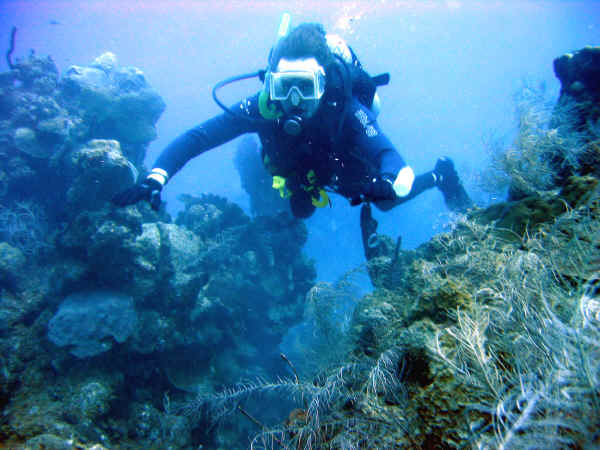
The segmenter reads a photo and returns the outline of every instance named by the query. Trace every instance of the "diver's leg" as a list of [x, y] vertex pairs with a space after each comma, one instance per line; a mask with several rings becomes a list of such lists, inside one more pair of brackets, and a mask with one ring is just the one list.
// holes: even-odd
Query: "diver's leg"
[[472, 201], [468, 195], [462, 184], [459, 179], [458, 183], [450, 188], [444, 188], [440, 187], [440, 191], [442, 192], [444, 199], [446, 205], [452, 212], [463, 213], [473, 206]]
[[474, 205], [473, 204], [464, 187], [454, 167], [452, 160], [448, 158], [440, 158], [437, 162], [434, 170], [420, 175], [416, 177], [409, 195], [392, 200], [387, 200], [375, 202], [376, 207], [383, 211], [387, 211], [400, 204], [410, 200], [419, 195], [426, 190], [436, 187], [441, 191], [446, 205], [452, 212], [465, 212]]
[[312, 198], [309, 193], [301, 189], [292, 191], [290, 199], [290, 206], [293, 216], [300, 219], [304, 219], [309, 217], [313, 214], [316, 209], [312, 202]]
[[436, 178], [433, 174], [433, 170], [420, 175], [416, 176], [410, 192], [407, 196], [397, 198], [393, 200], [386, 200], [374, 202], [377, 208], [383, 211], [387, 211], [402, 203], [410, 200], [419, 195], [423, 192], [434, 187]]
[[370, 204], [365, 202], [361, 208], [360, 217], [360, 223], [363, 247], [365, 257], [367, 261], [376, 256], [376, 246], [377, 236], [376, 232], [378, 223], [372, 216]]

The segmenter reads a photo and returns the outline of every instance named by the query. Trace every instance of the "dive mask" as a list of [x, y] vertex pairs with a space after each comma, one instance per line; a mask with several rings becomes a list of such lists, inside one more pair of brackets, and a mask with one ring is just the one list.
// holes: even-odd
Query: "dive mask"
[[277, 71], [268, 73], [266, 80], [268, 84], [269, 94], [271, 101], [277, 101], [288, 102], [294, 106], [298, 106], [302, 101], [309, 100], [320, 100], [324, 93], [325, 89], [325, 73], [322, 67], [318, 63], [315, 58], [307, 58], [309, 59], [291, 60], [281, 59], [277, 67]]

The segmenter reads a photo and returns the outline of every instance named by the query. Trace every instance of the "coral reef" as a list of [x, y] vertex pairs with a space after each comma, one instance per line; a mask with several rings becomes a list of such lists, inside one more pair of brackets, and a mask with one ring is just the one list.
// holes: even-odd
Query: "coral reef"
[[117, 342], [122, 343], [128, 338], [135, 328], [137, 321], [137, 317], [131, 297], [122, 296], [118, 292], [102, 291], [93, 291], [91, 292], [78, 292], [71, 294], [61, 303], [57, 312], [48, 323], [48, 337], [50, 341], [59, 346], [70, 346], [72, 354], [80, 358], [87, 358], [110, 350], [112, 343], [108, 337], [112, 336]]
[[167, 448], [191, 448], [199, 438], [210, 443], [215, 432], [179, 413], [170, 405], [194, 392], [215, 392], [218, 387], [257, 374], [284, 370], [276, 349], [286, 330], [301, 318], [305, 294], [314, 283], [315, 269], [300, 253], [307, 236], [304, 225], [285, 214], [249, 219], [239, 207], [217, 196], [182, 197], [185, 207], [174, 223], [164, 211], [154, 212], [145, 204], [117, 209], [109, 202], [112, 196], [138, 179], [147, 146], [156, 134], [153, 127], [165, 106], [159, 95], [148, 85], [140, 69], [119, 66], [115, 56], [106, 53], [87, 66], [73, 66], [61, 76], [50, 58], [31, 57], [14, 63], [11, 71], [0, 75], [0, 176], [3, 188], [0, 193], [0, 405], [3, 419], [0, 423], [0, 441], [13, 448]]
[[[320, 345], [338, 345], [349, 350], [349, 356], [339, 358], [333, 370], [325, 355], [315, 355], [322, 371], [308, 378], [302, 375], [272, 381], [260, 380], [211, 395], [200, 395], [187, 406], [220, 422], [241, 408], [255, 419], [258, 409], [251, 399], [258, 395], [270, 402], [272, 397], [291, 399], [290, 416], [286, 422], [259, 424], [263, 429], [252, 441], [253, 449], [268, 446], [295, 448], [495, 448], [592, 448], [598, 445], [599, 389], [600, 326], [598, 281], [600, 240], [600, 192], [597, 178], [573, 178], [568, 183], [587, 187], [586, 194], [570, 204], [557, 192], [546, 193], [567, 206], [559, 213], [548, 212], [545, 198], [521, 200], [531, 209], [546, 213], [545, 220], [532, 224], [522, 234], [495, 226], [500, 208], [473, 211], [459, 221], [451, 232], [439, 235], [416, 250], [392, 252], [369, 261], [379, 269], [368, 272], [379, 277], [376, 290], [359, 301], [349, 330], [336, 329], [335, 344], [325, 335], [306, 342], [307, 354], [314, 350], [336, 354]], [[344, 288], [328, 287], [327, 297], [344, 296]], [[506, 204], [520, 208], [519, 201]]]
[[[450, 229], [415, 250], [401, 250], [401, 241], [383, 235], [367, 242], [367, 264], [336, 284], [315, 283], [314, 266], [301, 255], [307, 228], [269, 200], [261, 205], [258, 193], [270, 188], [252, 164], [244, 176], [253, 192], [253, 219], [226, 199], [210, 195], [181, 197], [185, 208], [174, 221], [163, 211], [155, 212], [145, 203], [116, 210], [108, 202], [111, 196], [146, 170], [140, 163], [164, 104], [136, 68], [121, 68], [113, 54], [104, 54], [88, 66], [75, 66], [61, 77], [49, 57], [14, 62], [9, 73], [0, 74], [0, 206], [0, 442], [10, 448], [277, 448], [591, 448], [599, 446], [600, 360], [600, 195], [597, 165], [590, 156], [598, 141], [593, 82], [598, 73], [597, 48], [587, 48], [554, 63], [564, 90], [553, 114], [528, 116], [512, 149], [500, 151], [496, 173], [512, 187], [508, 201], [459, 216]], [[359, 299], [353, 277], [363, 272], [371, 276], [375, 290]], [[293, 325], [298, 339], [287, 345], [290, 355], [279, 355], [278, 346]], [[238, 159], [240, 167], [257, 156], [256, 148], [246, 141]], [[124, 118], [136, 116], [131, 127], [124, 127]]]
[[[566, 54], [554, 60], [554, 71], [561, 84], [561, 93], [554, 109], [550, 126], [559, 131], [560, 138], [571, 145], [571, 150], [553, 154], [553, 165], [557, 170], [559, 179], [564, 179], [573, 174], [592, 174], [598, 178], [600, 174], [600, 46], [588, 46], [571, 54]], [[573, 145], [574, 136], [578, 145]]]
[[587, 175], [600, 176], [600, 90], [600, 47], [589, 47], [572, 53], [568, 53], [554, 60], [554, 71], [561, 83], [561, 90], [558, 102], [547, 100], [544, 85], [536, 86], [528, 82], [516, 96], [518, 125], [518, 136], [513, 145], [506, 147], [496, 139], [488, 141], [492, 170], [486, 172], [483, 187], [495, 192], [508, 186], [510, 200], [517, 200], [539, 192], [561, 187], [571, 175]]

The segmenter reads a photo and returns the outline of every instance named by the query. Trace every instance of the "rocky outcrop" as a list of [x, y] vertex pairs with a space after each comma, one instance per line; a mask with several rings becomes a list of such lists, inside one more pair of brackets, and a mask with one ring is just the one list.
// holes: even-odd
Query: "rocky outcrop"
[[[215, 392], [216, 387], [281, 369], [277, 346], [286, 330], [301, 319], [305, 293], [312, 287], [315, 275], [314, 266], [301, 255], [306, 238], [306, 227], [286, 214], [252, 220], [237, 206], [218, 196], [182, 197], [185, 207], [174, 223], [164, 211], [155, 212], [145, 204], [116, 209], [109, 201], [115, 193], [131, 185], [145, 169], [142, 164], [148, 144], [157, 135], [154, 126], [165, 106], [161, 98], [147, 83], [140, 69], [119, 66], [113, 54], [105, 54], [86, 66], [72, 66], [61, 76], [50, 58], [30, 57], [0, 76], [0, 249], [2, 256], [0, 266], [0, 371], [0, 403], [5, 419], [0, 427], [0, 441], [59, 447], [68, 441], [120, 446], [133, 438], [137, 445], [150, 448], [168, 440], [179, 448], [189, 448], [193, 427], [203, 427], [202, 422], [190, 420], [169, 407], [169, 391], [176, 401], [191, 391]], [[44, 382], [49, 376], [57, 383]]]
[[555, 106], [550, 126], [558, 130], [562, 139], [572, 148], [570, 153], [561, 152], [553, 155], [553, 164], [561, 180], [565, 179], [572, 174], [591, 174], [600, 178], [600, 46], [588, 46], [580, 50], [562, 55], [554, 60], [554, 71], [561, 84], [560, 96]]
[[94, 135], [116, 139], [126, 147], [126, 156], [137, 164], [141, 164], [144, 155], [139, 153], [139, 146], [156, 138], [156, 131], [154, 125], [164, 110], [165, 105], [162, 99], [148, 84], [142, 71], [133, 67], [119, 67], [115, 55], [106, 53], [99, 57], [89, 66], [71, 66], [62, 77], [60, 84], [61, 93], [70, 111], [83, 118], [90, 125], [90, 132]]
[[105, 352], [111, 349], [113, 339], [119, 343], [124, 343], [137, 325], [137, 316], [131, 298], [114, 291], [98, 290], [71, 293], [66, 299], [62, 301], [57, 312], [48, 323], [48, 337], [52, 343], [62, 347], [67, 346], [73, 355], [80, 358], [88, 358]]
[[[588, 106], [593, 107], [600, 101], [600, 47], [596, 46], [589, 46], [572, 53], [567, 53], [559, 57], [554, 60], [554, 73], [561, 83], [561, 91], [559, 101], [559, 106], [563, 103], [571, 101], [581, 104], [588, 104]], [[598, 108], [587, 111], [593, 115], [588, 119], [597, 120]], [[572, 119], [578, 119], [577, 122], [583, 124], [587, 121], [588, 117], [581, 116]], [[579, 111], [584, 114], [586, 111]]]

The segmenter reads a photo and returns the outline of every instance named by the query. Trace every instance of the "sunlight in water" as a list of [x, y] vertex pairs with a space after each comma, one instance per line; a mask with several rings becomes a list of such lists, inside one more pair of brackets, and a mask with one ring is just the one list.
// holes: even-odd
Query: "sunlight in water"
[[354, 2], [346, 5], [341, 9], [341, 16], [335, 21], [334, 29], [338, 32], [342, 32], [345, 34], [350, 34], [354, 33], [354, 28], [358, 22], [364, 17], [367, 7], [364, 3]]

